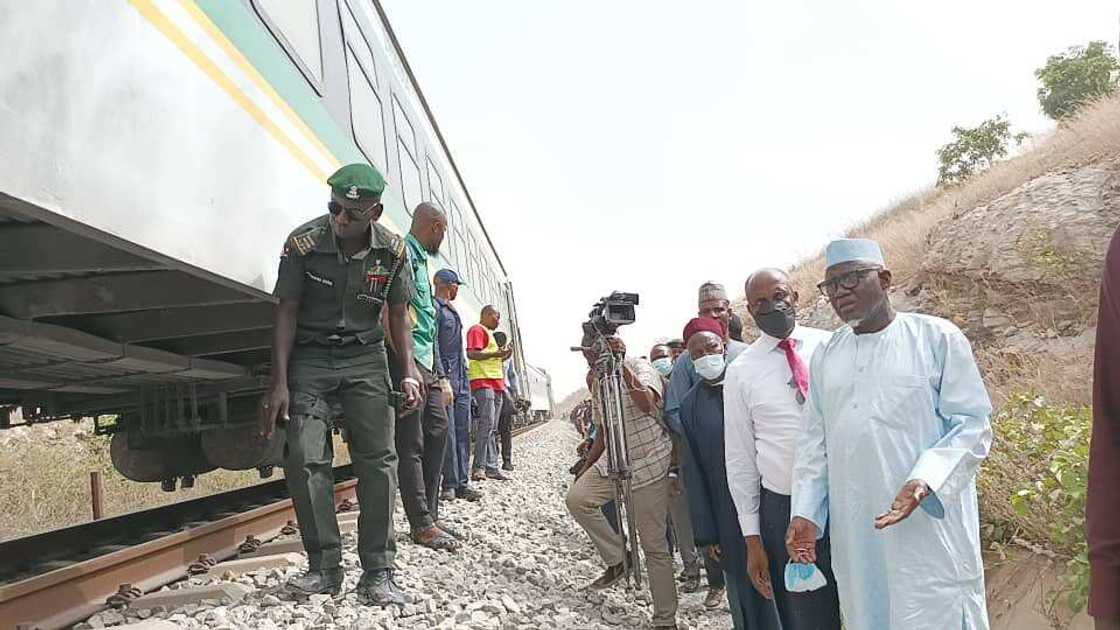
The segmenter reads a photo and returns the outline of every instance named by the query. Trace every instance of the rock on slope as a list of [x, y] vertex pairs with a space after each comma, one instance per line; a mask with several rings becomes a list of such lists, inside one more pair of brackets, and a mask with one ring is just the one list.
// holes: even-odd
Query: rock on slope
[[[985, 205], [962, 210], [935, 225], [928, 235], [918, 274], [897, 279], [893, 299], [897, 308], [935, 314], [952, 320], [962, 328], [977, 349], [990, 387], [997, 390], [1022, 385], [1047, 385], [1061, 388], [1054, 397], [1087, 403], [1099, 280], [1107, 243], [1120, 221], [1120, 163], [1112, 162], [1081, 167], [1036, 178]], [[803, 316], [806, 323], [827, 328], [840, 326], [828, 304], [822, 297]], [[1038, 371], [1060, 367], [1066, 383], [1037, 382]], [[1027, 382], [1022, 372], [1030, 372], [1035, 382]]]

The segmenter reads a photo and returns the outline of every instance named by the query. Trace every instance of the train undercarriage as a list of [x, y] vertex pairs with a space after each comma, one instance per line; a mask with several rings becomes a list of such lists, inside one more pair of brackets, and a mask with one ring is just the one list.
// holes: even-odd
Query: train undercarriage
[[270, 295], [207, 273], [42, 210], [12, 197], [0, 195], [0, 430], [13, 426], [13, 416], [29, 424], [92, 416], [98, 434], [110, 435], [112, 463], [125, 477], [139, 482], [161, 482], [165, 489], [191, 484], [195, 475], [219, 468], [238, 470], [257, 468], [267, 477], [283, 453], [282, 431], [266, 442], [256, 439], [256, 413], [268, 368], [273, 301]]

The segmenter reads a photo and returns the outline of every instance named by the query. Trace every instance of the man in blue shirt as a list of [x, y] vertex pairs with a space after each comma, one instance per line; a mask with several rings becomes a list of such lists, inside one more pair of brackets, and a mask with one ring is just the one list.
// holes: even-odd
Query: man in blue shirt
[[459, 498], [477, 502], [481, 497], [481, 493], [469, 487], [469, 479], [471, 400], [466, 360], [463, 345], [463, 329], [461, 319], [453, 305], [460, 285], [464, 284], [455, 271], [441, 268], [434, 276], [437, 342], [442, 369], [451, 386], [453, 394], [453, 401], [448, 410], [448, 439], [443, 468], [444, 499]]
[[[731, 311], [729, 298], [723, 285], [712, 282], [706, 282], [698, 288], [698, 318], [717, 321], [720, 327], [729, 363], [749, 346], [728, 338]], [[701, 380], [697, 375], [688, 352], [684, 352], [675, 360], [665, 397], [664, 418], [666, 423], [679, 439], [681, 433], [679, 409], [684, 396]], [[710, 607], [719, 606], [723, 600], [724, 582], [723, 575], [718, 563], [701, 550], [710, 589], [704, 603]], [[688, 502], [686, 493], [679, 493], [673, 499], [673, 520], [679, 530], [688, 530], [683, 526], [688, 518]], [[691, 592], [698, 587], [699, 566], [695, 562], [683, 570], [684, 591]], [[682, 467], [687, 453], [681, 453]], [[690, 543], [683, 541], [682, 550]], [[682, 343], [689, 343], [686, 337]]]
[[[706, 282], [700, 286], [698, 296], [698, 317], [714, 319], [721, 323], [728, 363], [732, 362], [749, 345], [730, 338], [729, 333], [731, 311], [729, 298], [723, 285], [711, 282]], [[665, 398], [664, 414], [666, 422], [674, 432], [680, 434], [679, 406], [684, 396], [699, 380], [688, 353], [684, 352], [676, 359], [670, 376], [668, 389]], [[687, 345], [689, 339], [684, 339], [683, 343]]]
[[736, 507], [728, 483], [724, 453], [724, 417], [723, 384], [726, 372], [723, 340], [715, 332], [701, 331], [692, 335], [688, 343], [690, 357], [698, 367], [700, 381], [683, 397], [680, 410], [683, 443], [688, 455], [683, 457], [693, 535], [697, 546], [710, 548], [709, 555], [720, 558], [724, 569], [724, 576], [735, 630], [776, 630], [782, 627], [774, 603], [769, 601], [753, 588], [747, 576], [748, 557]]

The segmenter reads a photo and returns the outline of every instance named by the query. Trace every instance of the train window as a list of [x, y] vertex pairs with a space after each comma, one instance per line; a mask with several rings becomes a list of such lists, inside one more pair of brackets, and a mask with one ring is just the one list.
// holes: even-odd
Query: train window
[[449, 235], [455, 242], [455, 251], [457, 258], [455, 263], [460, 271], [464, 271], [465, 261], [469, 256], [465, 248], [464, 234], [467, 228], [462, 215], [453, 197], [450, 202], [451, 225], [452, 229]]
[[455, 225], [457, 231], [465, 231], [466, 225], [464, 224], [462, 215], [457, 204], [454, 199], [451, 199], [450, 204], [453, 225]]
[[378, 84], [374, 59], [369, 43], [359, 27], [350, 7], [347, 3], [344, 9], [340, 10], [344, 36], [349, 49], [358, 60], [368, 79], [376, 90]]
[[426, 161], [427, 169], [429, 192], [431, 199], [435, 200], [442, 208], [444, 204], [442, 180], [437, 169], [429, 157]]
[[397, 136], [407, 148], [409, 154], [415, 158], [416, 146], [414, 131], [411, 123], [403, 108], [395, 96], [393, 97], [393, 106], [394, 120]]
[[317, 0], [251, 0], [255, 10], [297, 66], [317, 91], [321, 93], [322, 71], [322, 54], [320, 38]]
[[351, 107], [351, 120], [354, 138], [360, 149], [370, 163], [384, 170], [387, 162], [382, 104], [375, 91], [369, 78], [363, 71], [350, 47], [348, 46], [347, 59]]
[[414, 160], [402, 143], [398, 138], [398, 156], [401, 172], [403, 193], [406, 211], [411, 216], [416, 205], [420, 204], [422, 200], [422, 188], [419, 170]]
[[422, 187], [418, 162], [415, 155], [415, 138], [412, 126], [395, 96], [393, 102], [394, 120], [397, 138], [398, 158], [401, 174], [405, 208], [410, 216], [413, 210], [423, 199]]
[[469, 248], [471, 259], [472, 274], [475, 284], [478, 288], [479, 297], [482, 297], [484, 288], [481, 281], [482, 277], [482, 262], [479, 256], [479, 252], [476, 239], [473, 233], [469, 237], [470, 244]]
[[471, 284], [480, 300], [481, 298], [481, 287], [478, 286], [475, 273], [477, 268], [477, 259], [475, 255], [475, 250], [473, 246], [473, 235], [468, 231], [464, 236], [466, 257], [465, 268]]

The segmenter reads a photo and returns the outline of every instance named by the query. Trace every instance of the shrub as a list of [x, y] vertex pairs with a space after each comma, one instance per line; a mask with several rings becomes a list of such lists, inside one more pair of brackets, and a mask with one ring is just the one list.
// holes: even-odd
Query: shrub
[[939, 162], [938, 186], [944, 186], [958, 184], [978, 173], [989, 169], [996, 160], [1007, 156], [1010, 141], [1014, 140], [1018, 147], [1028, 135], [1024, 133], [1011, 134], [1010, 123], [1004, 115], [998, 115], [972, 128], [954, 126], [951, 131], [955, 139], [936, 151]]
[[1037, 95], [1042, 111], [1052, 119], [1059, 120], [1068, 117], [1085, 104], [1110, 94], [1115, 86], [1114, 72], [1120, 69], [1120, 65], [1113, 53], [1111, 45], [1103, 41], [1092, 41], [1086, 47], [1075, 46], [1060, 54], [1049, 57], [1045, 65], [1034, 72], [1042, 85], [1038, 88]]
[[1067, 606], [1075, 613], [1084, 607], [1088, 592], [1088, 568], [1085, 517], [1089, 447], [1092, 419], [1091, 407], [1054, 404], [1027, 393], [1011, 397], [994, 420], [995, 430], [1016, 461], [1029, 462], [1029, 474], [1019, 477], [1009, 501], [1017, 518], [1044, 524], [1047, 535], [1046, 545], [1066, 559], [1067, 565], [1059, 590], [1052, 594], [1054, 603], [1063, 597]]

